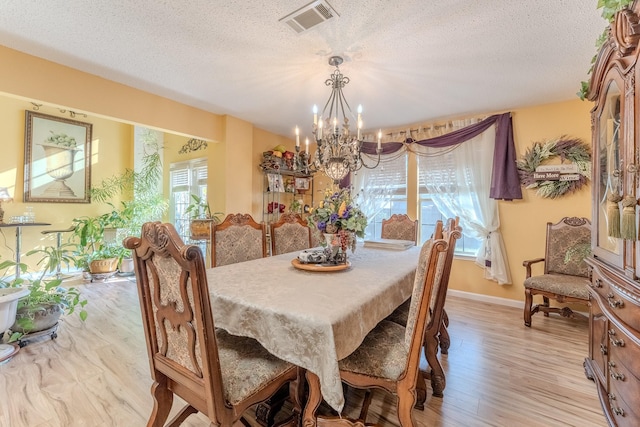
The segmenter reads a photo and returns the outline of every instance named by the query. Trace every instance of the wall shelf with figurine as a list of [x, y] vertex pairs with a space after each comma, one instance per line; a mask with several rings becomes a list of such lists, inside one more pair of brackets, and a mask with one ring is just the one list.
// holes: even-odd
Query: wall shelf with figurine
[[288, 151], [282, 146], [277, 146], [273, 150], [264, 152], [262, 161], [259, 166], [264, 174], [262, 220], [266, 225], [277, 221], [282, 213], [289, 212], [300, 213], [303, 217], [313, 205], [313, 174], [308, 171], [306, 152], [294, 152]]

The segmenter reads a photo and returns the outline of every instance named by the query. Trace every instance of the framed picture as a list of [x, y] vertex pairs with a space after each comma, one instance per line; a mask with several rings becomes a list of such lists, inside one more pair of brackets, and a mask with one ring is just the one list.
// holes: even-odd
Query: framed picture
[[25, 158], [24, 181], [24, 202], [30, 202], [90, 203], [90, 193], [92, 124], [69, 119], [51, 116], [27, 110], [25, 122]]
[[299, 191], [301, 191], [299, 190], [305, 191], [309, 189], [309, 178], [302, 178], [299, 177], [295, 178], [295, 189]]

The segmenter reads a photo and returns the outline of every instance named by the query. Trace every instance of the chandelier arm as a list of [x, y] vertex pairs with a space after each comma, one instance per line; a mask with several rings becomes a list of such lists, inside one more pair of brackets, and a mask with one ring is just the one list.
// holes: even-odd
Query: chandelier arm
[[358, 156], [360, 157], [361, 165], [365, 167], [367, 169], [373, 169], [377, 167], [380, 164], [381, 160], [381, 156], [382, 150], [380, 149], [379, 151], [377, 148], [376, 152], [377, 156], [377, 160], [375, 164], [375, 165], [370, 166], [366, 164], [362, 158], [362, 156]]

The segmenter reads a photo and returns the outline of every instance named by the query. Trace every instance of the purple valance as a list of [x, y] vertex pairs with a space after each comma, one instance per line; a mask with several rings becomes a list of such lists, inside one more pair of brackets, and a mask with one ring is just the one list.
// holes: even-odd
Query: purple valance
[[[459, 144], [467, 141], [477, 136], [495, 124], [496, 126], [495, 144], [490, 194], [490, 198], [507, 200], [522, 199], [521, 187], [516, 165], [516, 155], [513, 136], [512, 122], [510, 112], [498, 115], [493, 115], [477, 123], [443, 135], [418, 141], [409, 138], [404, 142], [390, 142], [382, 144], [383, 149], [382, 154], [389, 154], [399, 151], [405, 143], [412, 143], [425, 146], [441, 148]], [[377, 142], [363, 142], [361, 150], [364, 154], [376, 155]]]

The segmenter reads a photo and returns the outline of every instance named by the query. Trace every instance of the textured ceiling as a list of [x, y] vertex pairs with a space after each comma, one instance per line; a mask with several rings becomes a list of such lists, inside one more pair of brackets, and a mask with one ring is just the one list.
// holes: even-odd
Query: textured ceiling
[[574, 99], [581, 80], [585, 80], [595, 49], [595, 41], [606, 25], [594, 0], [327, 0], [340, 16], [299, 35], [278, 20], [306, 4], [311, 0], [254, 0], [248, 1], [184, 0], [121, 0], [99, 1], [73, 0], [4, 0], [0, 2], [0, 44], [215, 113], [233, 115], [273, 132], [292, 137], [295, 125], [300, 126], [303, 135], [309, 135], [312, 105], [324, 106], [330, 91], [323, 83], [334, 69], [326, 62], [332, 54], [346, 57], [340, 71], [351, 79], [344, 92], [353, 110], [362, 103], [365, 129], [370, 131], [466, 115], [498, 112], [538, 104]]

